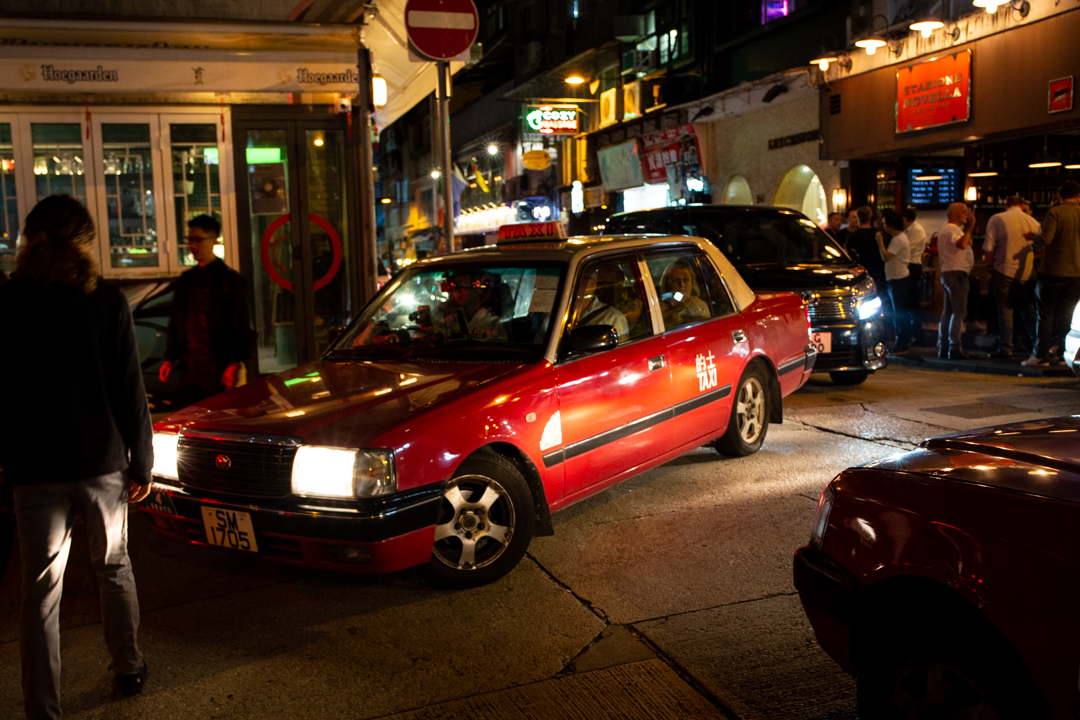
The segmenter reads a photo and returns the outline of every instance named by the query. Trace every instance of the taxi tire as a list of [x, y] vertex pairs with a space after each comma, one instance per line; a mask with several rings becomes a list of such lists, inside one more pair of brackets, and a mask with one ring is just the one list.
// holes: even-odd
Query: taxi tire
[[[741, 457], [753, 454], [759, 450], [763, 443], [768, 429], [771, 410], [770, 404], [769, 381], [765, 373], [759, 365], [755, 363], [747, 367], [733, 393], [731, 411], [726, 433], [711, 444], [718, 453], [726, 456]], [[739, 426], [739, 410], [740, 398], [744, 397], [747, 386], [752, 386], [754, 394], [760, 394], [761, 411], [760, 430], [753, 442], [747, 442], [741, 434]]]
[[509, 573], [522, 559], [533, 537], [535, 524], [534, 499], [527, 483], [517, 466], [506, 458], [492, 451], [483, 450], [466, 459], [459, 467], [447, 484], [440, 506], [440, 519], [446, 518], [447, 506], [454, 510], [446, 495], [460, 483], [476, 487], [492, 480], [504, 491], [494, 503], [501, 504], [499, 511], [505, 519], [508, 504], [512, 522], [508, 523], [512, 535], [504, 550], [490, 564], [471, 569], [452, 567], [439, 557], [439, 548], [435, 547], [427, 564], [420, 566], [418, 570], [420, 577], [430, 585], [446, 589], [465, 589], [489, 584]]

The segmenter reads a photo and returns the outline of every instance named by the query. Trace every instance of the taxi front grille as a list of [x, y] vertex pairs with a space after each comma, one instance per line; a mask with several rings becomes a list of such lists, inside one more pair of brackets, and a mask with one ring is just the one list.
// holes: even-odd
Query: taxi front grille
[[[279, 498], [290, 495], [292, 463], [298, 448], [294, 445], [287, 445], [196, 439], [181, 437], [178, 446], [178, 466], [179, 482], [185, 487], [227, 494], [267, 498]], [[219, 456], [228, 460], [219, 460]]]
[[852, 320], [857, 317], [854, 307], [854, 298], [850, 295], [835, 295], [819, 296], [808, 301], [808, 311], [811, 324], [821, 321]]

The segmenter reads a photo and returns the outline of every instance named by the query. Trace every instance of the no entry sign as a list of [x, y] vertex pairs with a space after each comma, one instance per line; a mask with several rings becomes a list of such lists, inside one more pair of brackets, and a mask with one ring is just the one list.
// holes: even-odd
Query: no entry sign
[[408, 0], [405, 7], [405, 21], [408, 38], [418, 52], [433, 60], [448, 60], [467, 51], [475, 40], [478, 30], [478, 15], [473, 0]]

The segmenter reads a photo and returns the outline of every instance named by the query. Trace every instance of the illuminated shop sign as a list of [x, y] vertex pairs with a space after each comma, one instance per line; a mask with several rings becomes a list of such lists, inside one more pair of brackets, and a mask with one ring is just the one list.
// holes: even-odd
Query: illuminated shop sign
[[578, 107], [574, 106], [527, 106], [525, 118], [526, 132], [550, 135], [573, 135], [579, 133]]
[[968, 121], [970, 117], [971, 77], [971, 50], [966, 50], [912, 65], [897, 70], [896, 103], [896, 134]]

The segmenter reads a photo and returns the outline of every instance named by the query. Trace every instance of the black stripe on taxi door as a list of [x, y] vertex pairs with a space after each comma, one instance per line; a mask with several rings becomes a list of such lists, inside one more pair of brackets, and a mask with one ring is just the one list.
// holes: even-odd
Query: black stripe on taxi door
[[585, 439], [546, 454], [542, 456], [545, 467], [549, 468], [571, 458], [578, 456], [607, 444], [631, 435], [639, 431], [726, 397], [731, 393], [731, 384], [645, 417], [628, 424]]
[[802, 357], [786, 363], [778, 368], [778, 375], [782, 375], [801, 367], [805, 367], [807, 361], [805, 357]]

